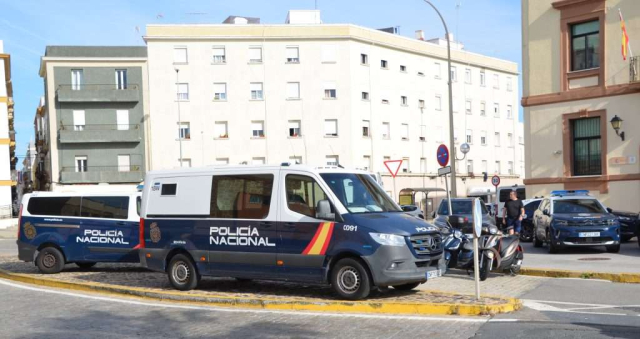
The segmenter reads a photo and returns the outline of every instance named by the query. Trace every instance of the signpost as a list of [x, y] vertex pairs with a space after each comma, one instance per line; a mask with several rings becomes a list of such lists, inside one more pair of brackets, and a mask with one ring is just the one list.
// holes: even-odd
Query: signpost
[[482, 232], [482, 216], [483, 216], [481, 203], [479, 198], [475, 198], [473, 205], [473, 231], [474, 265], [474, 271], [475, 287], [476, 299], [479, 300], [480, 298], [479, 259], [478, 240]]
[[446, 145], [442, 144], [437, 148], [437, 160], [441, 167], [438, 171], [438, 176], [445, 176], [445, 181], [447, 197], [449, 215], [452, 215], [452, 209], [451, 198], [448, 181], [447, 174], [451, 174], [451, 167], [447, 166], [449, 161], [450, 156], [449, 151]]
[[496, 197], [495, 206], [495, 214], [496, 218], [499, 214], [498, 207], [499, 198], [498, 193], [498, 187], [501, 181], [499, 176], [498, 175], [494, 175], [491, 179], [492, 186], [493, 184], [495, 188]]
[[[396, 188], [396, 181], [395, 179], [401, 167], [403, 160], [388, 160], [383, 162], [385, 166], [392, 176], [393, 180], [393, 191], [394, 196], [393, 198], [395, 202], [396, 198], [395, 197], [397, 193]], [[392, 168], [395, 166], [395, 169]]]

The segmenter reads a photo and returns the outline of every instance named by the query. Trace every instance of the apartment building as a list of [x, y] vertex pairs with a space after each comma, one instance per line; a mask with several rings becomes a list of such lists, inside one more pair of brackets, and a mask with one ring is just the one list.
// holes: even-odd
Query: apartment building
[[640, 208], [640, 135], [640, 116], [637, 111], [640, 106], [640, 59], [622, 55], [621, 43], [623, 34], [621, 27], [620, 12], [624, 16], [630, 46], [640, 46], [640, 7], [636, 0], [566, 0], [562, 1], [540, 0], [523, 0], [523, 63], [524, 83], [522, 104], [525, 108], [526, 183], [528, 196], [547, 195], [554, 189], [587, 189], [611, 208], [638, 212]]
[[12, 217], [13, 203], [16, 198], [16, 190], [17, 178], [16, 167], [17, 159], [15, 153], [14, 107], [13, 94], [13, 90], [11, 74], [11, 60], [10, 55], [4, 52], [3, 41], [0, 39], [0, 79], [1, 83], [0, 88], [0, 218]]
[[45, 89], [44, 101], [39, 105], [34, 122], [36, 133], [36, 145], [38, 149], [38, 188], [44, 190], [111, 190], [134, 189], [143, 179], [148, 166], [145, 154], [147, 145], [146, 117], [148, 117], [147, 58], [145, 47], [94, 46], [47, 46], [45, 54], [41, 60], [40, 76], [44, 79]]
[[[445, 186], [437, 177], [436, 147], [449, 141], [446, 39], [424, 40], [420, 32], [413, 38], [348, 24], [321, 24], [319, 11], [290, 11], [285, 24], [251, 24], [251, 20], [226, 20], [226, 24], [196, 25], [148, 25], [145, 39], [148, 47], [151, 102], [151, 131], [150, 160], [152, 169], [220, 164], [278, 164], [284, 162], [355, 167], [381, 173], [391, 193], [391, 179], [384, 165], [385, 160], [404, 160], [395, 187]], [[503, 174], [505, 183], [521, 183], [519, 142], [521, 137], [518, 119], [518, 73], [516, 63], [467, 52], [460, 43], [454, 42], [452, 74], [453, 79], [456, 144], [469, 143], [472, 151], [459, 163], [461, 195], [474, 186], [491, 186], [482, 181], [482, 172]]]

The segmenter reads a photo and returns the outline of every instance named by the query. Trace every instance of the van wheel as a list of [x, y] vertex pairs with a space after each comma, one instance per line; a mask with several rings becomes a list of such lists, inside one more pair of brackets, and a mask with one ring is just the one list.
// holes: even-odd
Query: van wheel
[[79, 268], [84, 269], [89, 269], [96, 265], [96, 262], [77, 262], [75, 263]]
[[196, 288], [200, 279], [197, 271], [191, 259], [187, 256], [183, 254], [177, 254], [170, 261], [167, 271], [169, 280], [172, 286], [176, 289], [184, 291]]
[[40, 251], [36, 259], [36, 264], [41, 272], [47, 274], [53, 274], [61, 272], [65, 264], [64, 257], [60, 251], [54, 247], [47, 247]]
[[411, 283], [399, 285], [394, 285], [393, 288], [400, 291], [408, 291], [412, 290], [421, 284], [418, 282], [414, 283]]
[[369, 295], [371, 286], [369, 275], [367, 271], [359, 261], [351, 258], [345, 258], [338, 261], [332, 270], [331, 277], [331, 283], [334, 290], [340, 297], [350, 300], [357, 300], [365, 298]]

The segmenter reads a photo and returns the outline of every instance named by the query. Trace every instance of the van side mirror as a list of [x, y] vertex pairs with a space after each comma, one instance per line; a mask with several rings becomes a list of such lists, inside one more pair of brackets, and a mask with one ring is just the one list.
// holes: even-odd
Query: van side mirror
[[327, 200], [320, 200], [317, 204], [316, 213], [316, 217], [317, 219], [328, 220], [335, 220], [335, 213], [331, 213], [331, 206], [329, 201]]
[[431, 215], [432, 218], [435, 218], [436, 216], [436, 211], [433, 211]]
[[605, 209], [609, 212], [607, 213], [613, 213], [613, 209], [611, 208], [607, 208]]

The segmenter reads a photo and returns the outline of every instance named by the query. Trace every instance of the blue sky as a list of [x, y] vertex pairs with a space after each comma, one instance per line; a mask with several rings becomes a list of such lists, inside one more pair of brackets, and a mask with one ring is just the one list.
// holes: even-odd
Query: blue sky
[[[173, 0], [56, 0], [0, 0], [3, 10], [0, 19], [0, 39], [4, 41], [4, 51], [12, 56], [12, 73], [15, 105], [16, 155], [25, 156], [27, 143], [33, 139], [33, 121], [39, 97], [43, 95], [43, 81], [38, 75], [39, 61], [47, 45], [144, 45], [142, 38], [147, 23], [220, 23], [229, 15], [260, 17], [263, 23], [284, 23], [288, 9], [313, 9], [316, 1], [325, 23], [351, 23], [373, 28], [399, 26], [400, 34], [412, 37], [415, 30], [423, 29], [427, 38], [445, 35], [436, 13], [421, 0], [386, 1], [378, 0], [236, 0], [232, 1], [210, 0], [193, 0], [189, 1]], [[440, 9], [456, 39], [462, 41], [468, 51], [474, 52], [521, 63], [521, 51], [520, 0], [433, 0], [434, 4]]]

